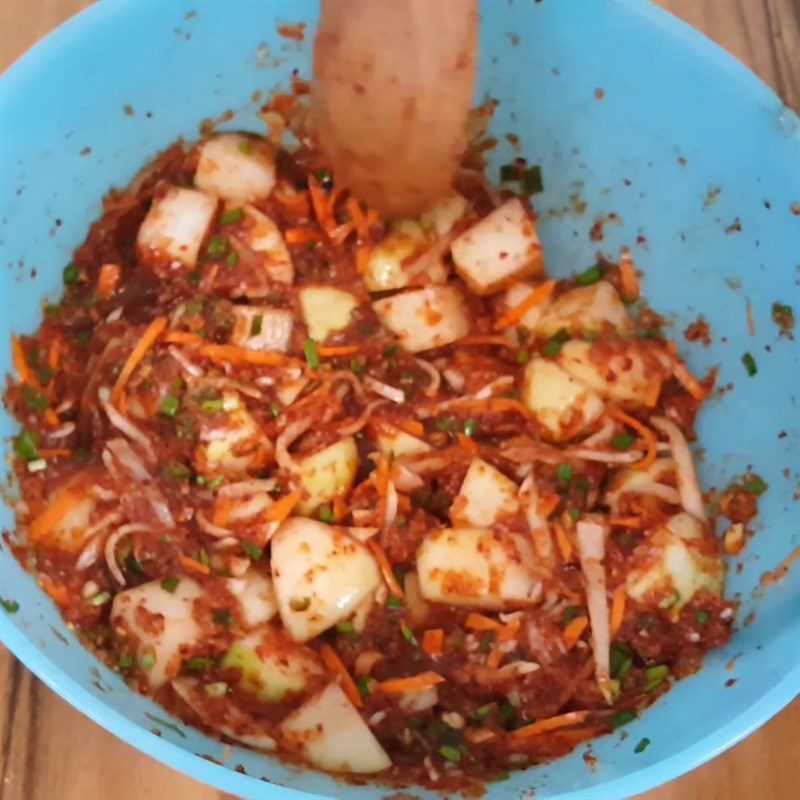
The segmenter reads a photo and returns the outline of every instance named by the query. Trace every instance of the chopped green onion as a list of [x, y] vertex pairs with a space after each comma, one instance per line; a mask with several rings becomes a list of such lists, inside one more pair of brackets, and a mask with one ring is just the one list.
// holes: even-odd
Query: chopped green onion
[[29, 461], [38, 458], [38, 450], [36, 442], [36, 434], [24, 429], [16, 438], [14, 444], [14, 449], [18, 456]]
[[90, 342], [92, 338], [92, 331], [83, 331], [78, 333], [75, 338], [78, 345], [84, 346]]
[[441, 756], [452, 763], [459, 763], [461, 759], [461, 752], [456, 748], [449, 745], [442, 745], [438, 751]]
[[517, 351], [516, 358], [518, 364], [523, 365], [527, 363], [530, 359], [530, 354], [528, 350], [524, 348]]
[[394, 596], [391, 596], [387, 599], [386, 604], [387, 608], [394, 610], [402, 610], [404, 607], [402, 600]]
[[323, 522], [329, 523], [333, 521], [334, 517], [332, 508], [328, 505], [324, 505], [319, 508], [318, 513], [318, 519]]
[[764, 480], [756, 474], [751, 474], [745, 477], [743, 485], [745, 490], [749, 493], [759, 495], [766, 491], [768, 487]]
[[207, 254], [209, 258], [218, 258], [223, 256], [227, 252], [228, 244], [226, 237], [220, 236], [213, 236], [210, 240], [207, 249]]
[[212, 490], [216, 489], [225, 481], [224, 476], [219, 475], [207, 482], [207, 487]]
[[471, 438], [474, 434], [476, 425], [476, 421], [473, 419], [466, 419], [463, 424], [463, 431], [466, 436]]
[[632, 710], [624, 710], [608, 718], [607, 723], [612, 730], [616, 730], [637, 718], [636, 712]]
[[160, 535], [157, 539], [158, 542], [167, 544], [171, 542], [171, 537], [168, 535]]
[[258, 314], [253, 316], [250, 327], [250, 336], [256, 336], [262, 333], [263, 325], [263, 314]]
[[595, 264], [576, 277], [576, 283], [581, 286], [589, 286], [598, 282], [602, 277], [602, 271], [599, 265]]
[[232, 621], [231, 612], [227, 609], [212, 609], [212, 618], [215, 624], [221, 625], [225, 627], [230, 627]]
[[243, 541], [242, 547], [247, 556], [254, 562], [257, 563], [261, 561], [263, 557], [263, 548], [252, 542], [248, 541]]
[[501, 165], [500, 170], [500, 182], [506, 182], [517, 180], [517, 169], [515, 163], [510, 163], [508, 164]]
[[628, 449], [634, 442], [635, 438], [632, 434], [626, 433], [620, 433], [613, 436], [610, 443], [615, 449], [624, 450]]
[[568, 510], [569, 517], [574, 521], [578, 521], [580, 519], [581, 513], [580, 509], [576, 508], [577, 507], [573, 507]]
[[499, 707], [498, 712], [501, 724], [506, 725], [510, 724], [517, 716], [517, 709], [512, 705], [508, 704], [504, 704]]
[[188, 467], [181, 463], [178, 463], [170, 465], [169, 470], [170, 475], [174, 478], [179, 479], [187, 479], [190, 475], [190, 471]]
[[252, 145], [251, 141], [248, 137], [239, 142], [238, 147], [239, 151], [244, 154], [250, 154]]
[[274, 418], [279, 417], [281, 413], [281, 409], [279, 405], [275, 402], [271, 402], [269, 408], [270, 408], [270, 412]]
[[353, 622], [350, 620], [345, 620], [338, 623], [336, 626], [337, 631], [341, 633], [355, 633], [355, 628]]
[[496, 707], [494, 703], [489, 703], [480, 707], [474, 712], [474, 716], [478, 721], [482, 721], [486, 719], [494, 709]]
[[315, 369], [319, 367], [319, 358], [316, 344], [313, 339], [307, 338], [304, 343], [304, 352], [307, 364], [310, 368]]
[[333, 184], [333, 177], [330, 171], [323, 169], [318, 169], [314, 171], [314, 176], [323, 188], [328, 189], [332, 188]]
[[235, 250], [231, 250], [226, 258], [226, 264], [231, 267], [233, 267], [237, 265], [239, 261], [239, 253]]
[[118, 665], [121, 669], [125, 670], [130, 669], [133, 665], [134, 661], [132, 656], [128, 653], [124, 653], [120, 655], [118, 661]]
[[562, 623], [566, 625], [574, 619], [580, 614], [580, 607], [572, 605], [574, 606], [567, 606], [562, 613]]
[[574, 470], [572, 465], [567, 464], [558, 464], [556, 471], [556, 476], [558, 480], [562, 482], [566, 482], [570, 481], [573, 475]]
[[197, 271], [193, 271], [187, 274], [187, 278], [190, 282], [197, 283], [201, 280], [201, 274]]
[[702, 609], [696, 609], [694, 612], [696, 620], [700, 625], [706, 625], [708, 622], [710, 617], [709, 612]]
[[489, 782], [493, 783], [497, 783], [505, 781], [510, 778], [510, 774], [507, 770], [503, 770], [495, 777]]
[[364, 366], [356, 360], [350, 360], [349, 370], [355, 374], [359, 374], [364, 371]]
[[494, 643], [496, 636], [494, 631], [487, 631], [483, 636], [477, 650], [480, 653], [489, 653]]
[[651, 741], [648, 737], [643, 737], [639, 742], [634, 749], [634, 754], [639, 754], [643, 752], [650, 745]]
[[622, 681], [629, 674], [633, 661], [633, 657], [631, 649], [627, 644], [618, 642], [613, 642], [610, 648], [610, 673], [612, 678]]
[[457, 425], [457, 420], [453, 417], [449, 417], [438, 421], [435, 424], [436, 429], [443, 432], [450, 432], [454, 431]]
[[63, 273], [63, 282], [68, 285], [74, 283], [79, 279], [80, 273], [77, 267], [71, 264], [64, 268]]
[[208, 554], [205, 549], [200, 549], [196, 555], [196, 560], [207, 567], [210, 563], [210, 559]]
[[111, 594], [106, 591], [97, 594], [88, 601], [90, 605], [97, 607], [106, 603], [111, 599]]
[[563, 329], [562, 329], [546, 341], [542, 348], [543, 355], [550, 357], [555, 357], [560, 351], [564, 343], [570, 339], [569, 334]]
[[755, 360], [752, 355], [747, 351], [741, 358], [742, 363], [749, 377], [751, 377], [757, 374], [757, 366]]
[[173, 593], [181, 581], [175, 576], [169, 576], [171, 577], [164, 578], [161, 582], [161, 588], [170, 593]]
[[140, 667], [145, 671], [150, 671], [154, 667], [156, 662], [156, 658], [154, 654], [148, 652], [139, 656], [138, 662]]
[[240, 207], [228, 210], [223, 213], [220, 218], [220, 224], [231, 224], [242, 220], [244, 216], [243, 208]]
[[371, 694], [371, 685], [373, 680], [370, 676], [365, 674], [358, 677], [356, 683], [359, 693], [364, 696], [367, 696]]
[[0, 606], [9, 614], [13, 614], [18, 612], [20, 607], [18, 602], [14, 600], [0, 599]]
[[644, 687], [644, 691], [650, 691], [662, 683], [668, 674], [669, 670], [668, 665], [660, 665], [646, 669], [645, 675], [647, 682]]
[[543, 182], [541, 168], [539, 165], [534, 165], [526, 170], [522, 178], [522, 186], [525, 193], [531, 195], [543, 192]]
[[203, 411], [218, 412], [223, 411], [224, 406], [224, 402], [222, 398], [213, 398], [209, 399], [206, 399], [201, 402], [201, 407]]
[[401, 622], [400, 624], [400, 628], [404, 638], [411, 644], [414, 646], [418, 646], [418, 642], [416, 638], [411, 630], [405, 623]]
[[175, 417], [180, 408], [181, 402], [180, 398], [170, 395], [168, 395], [163, 398], [159, 411], [160, 414], [167, 417]]
[[38, 411], [45, 410], [48, 406], [48, 402], [46, 398], [30, 386], [25, 385], [23, 388], [22, 393], [25, 404], [29, 409]]
[[227, 692], [229, 687], [226, 683], [221, 681], [211, 683], [205, 686], [204, 689], [205, 694], [210, 697], [223, 697]]
[[213, 661], [210, 657], [192, 657], [186, 661], [186, 667], [191, 670], [196, 671], [202, 670], [212, 665]]

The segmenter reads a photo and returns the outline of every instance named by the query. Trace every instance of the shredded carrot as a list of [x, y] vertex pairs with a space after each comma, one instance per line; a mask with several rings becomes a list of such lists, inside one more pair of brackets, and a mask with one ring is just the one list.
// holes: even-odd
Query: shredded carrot
[[269, 522], [277, 522], [282, 521], [288, 517], [301, 499], [302, 493], [300, 488], [282, 497], [266, 510], [265, 519]]
[[350, 221], [337, 226], [328, 232], [328, 235], [331, 241], [336, 245], [341, 245], [354, 230], [354, 226]]
[[96, 293], [99, 298], [105, 300], [112, 296], [115, 291], [120, 278], [120, 265], [113, 263], [104, 263], [100, 269], [96, 289]]
[[337, 522], [341, 522], [347, 514], [347, 505], [342, 494], [337, 494], [333, 497], [332, 504], [333, 521]]
[[437, 655], [442, 653], [444, 637], [444, 633], [443, 629], [429, 629], [424, 632], [422, 639], [422, 648], [423, 652], [429, 655]]
[[699, 382], [691, 373], [688, 368], [678, 356], [676, 346], [671, 340], [668, 344], [668, 348], [673, 361], [673, 373], [675, 377], [683, 386], [695, 400], [702, 400], [708, 395], [708, 389]]
[[538, 557], [545, 561], [550, 561], [552, 552], [552, 538], [548, 528], [538, 528], [531, 531], [531, 535], [535, 551]]
[[363, 244], [359, 244], [356, 249], [356, 267], [359, 274], [364, 274], [370, 258], [372, 250], [370, 246]]
[[402, 588], [398, 582], [387, 556], [378, 543], [372, 538], [367, 541], [367, 545], [371, 551], [377, 562], [387, 587], [394, 596], [401, 599], [405, 596]]
[[12, 336], [12, 358], [15, 370], [21, 383], [28, 385], [35, 389], [39, 390], [41, 387], [32, 370], [29, 365], [20, 340], [18, 336]]
[[556, 494], [551, 495], [540, 498], [537, 504], [537, 514], [542, 517], [545, 518], [549, 517], [556, 509], [560, 502], [560, 496]]
[[746, 305], [747, 323], [748, 331], [751, 336], [754, 336], [756, 332], [755, 326], [755, 322], [751, 304], [749, 298]]
[[609, 519], [609, 525], [612, 527], [619, 527], [636, 529], [640, 529], [642, 526], [642, 518], [638, 516], [630, 516], [628, 517], [613, 517]]
[[52, 408], [48, 408], [44, 410], [43, 415], [45, 422], [51, 427], [57, 427], [60, 423], [60, 419]]
[[379, 497], [385, 497], [387, 493], [390, 473], [388, 459], [383, 456], [379, 458], [375, 473], [375, 484]]
[[511, 641], [517, 634], [521, 626], [521, 619], [518, 617], [514, 617], [507, 623], [503, 627], [498, 636], [498, 641], [501, 643]]
[[73, 455], [74, 451], [67, 448], [39, 448], [38, 453], [41, 458], [48, 458], [69, 457]]
[[167, 331], [163, 337], [164, 341], [169, 343], [205, 345], [209, 343], [208, 340], [195, 333], [180, 331]]
[[179, 555], [179, 561], [185, 569], [196, 572], [205, 575], [210, 575], [210, 567], [194, 559], [184, 555]]
[[317, 352], [320, 357], [335, 357], [351, 355], [358, 353], [361, 348], [357, 345], [341, 345], [343, 346], [317, 347]]
[[53, 371], [57, 368], [60, 361], [62, 343], [62, 339], [58, 336], [55, 336], [52, 341], [48, 353], [48, 365]]
[[424, 436], [424, 425], [420, 422], [416, 420], [405, 420], [397, 424], [398, 427], [413, 436], [420, 438]]
[[499, 631], [503, 629], [502, 623], [498, 621], [479, 613], [470, 612], [465, 621], [465, 626], [473, 630], [484, 631]]
[[543, 719], [538, 720], [529, 725], [525, 726], [514, 731], [511, 735], [515, 737], [525, 738], [547, 732], [570, 726], [579, 724], [585, 721], [590, 711], [586, 710], [570, 712]]
[[610, 618], [610, 630], [612, 636], [619, 630], [623, 620], [625, 610], [627, 595], [627, 588], [625, 583], [621, 583], [615, 590], [613, 594]]
[[228, 523], [233, 507], [232, 499], [225, 497], [221, 497], [217, 502], [212, 520], [212, 524], [219, 527], [225, 527]]
[[509, 346], [508, 343], [503, 336], [497, 335], [479, 335], [468, 335], [454, 342], [455, 345], [488, 345]]
[[654, 408], [657, 406], [659, 397], [661, 392], [662, 384], [661, 380], [652, 380], [647, 388], [645, 396], [645, 403], [648, 408]]
[[547, 300], [552, 294], [556, 285], [556, 281], [552, 280], [547, 280], [535, 287], [533, 291], [527, 298], [517, 305], [512, 308], [498, 319], [495, 325], [495, 330], [503, 330], [518, 322], [529, 310]]
[[619, 265], [620, 279], [622, 286], [624, 295], [624, 299], [630, 302], [637, 300], [640, 296], [640, 289], [637, 275], [634, 266], [633, 260], [629, 252], [623, 251], [620, 257]]
[[74, 508], [86, 499], [86, 494], [65, 488], [56, 493], [49, 505], [36, 517], [31, 521], [29, 529], [29, 536], [32, 541], [39, 540], [51, 532], [65, 516], [71, 512]]
[[365, 240], [369, 235], [369, 222], [367, 217], [362, 211], [359, 203], [353, 198], [349, 198], [346, 203], [346, 208], [352, 219], [355, 226], [359, 240]]
[[477, 443], [471, 437], [459, 432], [457, 434], [457, 441], [462, 449], [471, 454], [477, 454], [479, 450]]
[[321, 237], [319, 232], [315, 230], [306, 228], [290, 228], [285, 231], [284, 238], [287, 244], [302, 244], [312, 242], [318, 242]]
[[573, 546], [564, 528], [560, 522], [557, 519], [553, 524], [556, 536], [556, 540], [563, 560], [566, 563], [571, 561], [573, 553]]
[[402, 694], [408, 692], [420, 691], [445, 681], [443, 677], [433, 672], [427, 672], [417, 675], [404, 678], [386, 680], [378, 683], [376, 688], [386, 694]]
[[224, 344], [211, 344], [207, 343], [199, 348], [200, 354], [215, 361], [230, 363], [244, 363], [259, 366], [271, 366], [287, 364], [296, 360], [281, 353], [269, 351], [258, 351], [236, 345]]
[[652, 430], [635, 418], [628, 414], [613, 406], [609, 405], [607, 408], [609, 415], [633, 429], [641, 436], [647, 448], [647, 452], [643, 459], [631, 465], [632, 468], [641, 470], [649, 468], [656, 459], [658, 440], [656, 435]]
[[588, 626], [589, 620], [587, 616], [579, 616], [570, 621], [570, 622], [563, 631], [562, 638], [565, 646], [569, 649], [575, 645]]
[[323, 643], [320, 648], [320, 655], [324, 664], [331, 673], [337, 677], [342, 689], [348, 698], [355, 707], [359, 708], [363, 706], [361, 695], [356, 685], [347, 669], [337, 654], [329, 644]]
[[491, 669], [497, 669], [500, 665], [505, 654], [498, 644], [491, 649], [486, 661], [486, 666]]
[[111, 404], [117, 408], [125, 387], [128, 381], [138, 365], [163, 331], [167, 324], [167, 319], [163, 317], [157, 317], [152, 321], [139, 340], [125, 363], [115, 383], [110, 396]]
[[329, 212], [326, 194], [314, 176], [312, 174], [308, 179], [309, 189], [312, 206], [315, 215], [320, 225], [326, 232], [333, 227], [332, 221], [329, 217]]

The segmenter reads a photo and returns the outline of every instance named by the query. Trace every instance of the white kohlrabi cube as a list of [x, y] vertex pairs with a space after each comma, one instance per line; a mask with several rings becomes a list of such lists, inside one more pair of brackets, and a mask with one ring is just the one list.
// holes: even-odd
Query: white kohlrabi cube
[[395, 334], [404, 348], [412, 352], [418, 352], [446, 345], [466, 335], [469, 329], [469, 321], [464, 297], [455, 285], [442, 285], [409, 291], [376, 301], [372, 304], [383, 325]]
[[249, 569], [242, 576], [227, 579], [225, 583], [228, 590], [239, 602], [242, 621], [249, 628], [255, 627], [269, 621], [278, 611], [271, 579], [254, 569]]
[[234, 237], [251, 251], [255, 260], [270, 280], [290, 285], [294, 278], [294, 270], [289, 251], [284, 239], [276, 223], [262, 212], [250, 205], [246, 205], [242, 209], [244, 213], [243, 220], [233, 233]]
[[623, 335], [628, 335], [633, 331], [633, 326], [624, 304], [614, 287], [606, 281], [600, 281], [593, 285], [574, 288], [552, 301], [536, 323], [532, 327], [538, 333], [544, 336], [549, 336], [564, 330], [573, 335], [601, 333], [605, 330], [613, 331]]
[[275, 184], [275, 172], [274, 153], [269, 143], [256, 137], [233, 133], [225, 133], [212, 137], [201, 146], [195, 177], [195, 185], [202, 190], [225, 200], [251, 203], [266, 198], [271, 192]]
[[511, 282], [526, 276], [540, 274], [543, 267], [542, 248], [535, 230], [534, 221], [519, 199], [513, 197], [456, 238], [452, 245], [451, 250], [457, 271], [474, 293], [484, 295], [498, 291]]
[[373, 556], [365, 546], [341, 530], [310, 519], [296, 517], [285, 521], [271, 541], [271, 568], [279, 612], [285, 628], [295, 641], [304, 642], [316, 636], [350, 615], [380, 584], [380, 572]]
[[497, 469], [479, 458], [474, 458], [470, 464], [458, 494], [454, 499], [450, 512], [451, 521], [454, 526], [477, 527], [489, 526], [516, 513], [519, 507], [517, 485]]
[[304, 321], [307, 325], [310, 339], [320, 342], [324, 342], [330, 333], [342, 330], [349, 326], [352, 312], [359, 304], [358, 299], [350, 292], [332, 287], [318, 286], [303, 288], [299, 293], [300, 306]]
[[233, 309], [235, 324], [231, 334], [231, 343], [254, 350], [273, 351], [285, 352], [288, 348], [293, 326], [293, 316], [290, 311], [282, 309], [276, 309], [268, 307], [236, 305]]
[[199, 191], [171, 185], [163, 194], [156, 197], [139, 229], [137, 240], [137, 251], [142, 262], [159, 265], [175, 262], [193, 268], [197, 262], [198, 253], [212, 223], [217, 207], [217, 199]]
[[358, 453], [353, 437], [347, 437], [306, 458], [301, 463], [301, 483], [305, 493], [303, 498], [298, 505], [298, 512], [302, 514], [310, 513], [324, 503], [331, 501], [337, 495], [346, 493], [352, 485], [358, 468]]

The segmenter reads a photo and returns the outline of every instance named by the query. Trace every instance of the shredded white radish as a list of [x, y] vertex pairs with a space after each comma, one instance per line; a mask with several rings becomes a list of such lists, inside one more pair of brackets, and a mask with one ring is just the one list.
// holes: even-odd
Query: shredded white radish
[[525, 516], [537, 556], [546, 564], [554, 564], [554, 550], [552, 538], [547, 521], [538, 511], [539, 495], [535, 482], [532, 475], [528, 475], [520, 486], [518, 497]]
[[501, 376], [487, 384], [472, 395], [472, 399], [481, 400], [494, 396], [497, 391], [505, 391], [513, 385], [514, 381], [514, 376], [506, 375], [508, 376]]
[[385, 659], [385, 655], [378, 651], [371, 650], [361, 652], [356, 656], [354, 664], [355, 673], [359, 676], [369, 674], [375, 665], [379, 663]]
[[385, 509], [384, 518], [382, 524], [382, 529], [384, 532], [389, 529], [394, 522], [397, 515], [398, 507], [398, 495], [394, 483], [390, 480], [387, 485]]
[[605, 463], [618, 464], [634, 463], [641, 460], [644, 456], [643, 452], [638, 450], [634, 451], [614, 452], [595, 450], [582, 447], [570, 448], [564, 451], [569, 456], [583, 460]]
[[352, 616], [352, 621], [355, 632], [360, 634], [364, 632], [368, 620], [369, 614], [374, 605], [376, 593], [372, 592], [357, 606]]
[[686, 511], [703, 522], [707, 521], [701, 492], [697, 479], [691, 452], [685, 438], [678, 427], [672, 422], [664, 417], [653, 417], [650, 423], [669, 438], [673, 458], [676, 464], [676, 475], [681, 504]]
[[231, 389], [254, 399], [260, 400], [264, 398], [264, 394], [250, 385], [225, 377], [217, 376], [219, 377], [206, 377], [203, 384], [222, 390], [227, 389]]
[[400, 389], [384, 383], [370, 376], [364, 377], [364, 384], [367, 389], [395, 403], [400, 404], [405, 403], [405, 393]]
[[338, 427], [337, 432], [342, 435], [351, 435], [361, 430], [368, 422], [375, 408], [386, 403], [386, 399], [372, 401], [366, 405], [360, 416], [349, 424]]
[[179, 303], [175, 308], [171, 314], [169, 320], [169, 329], [171, 330], [176, 328], [181, 318], [184, 314], [185, 310], [185, 303]]
[[[243, 576], [250, 567], [251, 562], [248, 557], [229, 556], [229, 570], [232, 576], [236, 578]], [[218, 547], [222, 542], [217, 542]], [[232, 543], [236, 543], [235, 538]]]
[[117, 428], [128, 437], [142, 446], [146, 454], [153, 462], [157, 461], [154, 448], [148, 436], [114, 408], [112, 404], [108, 401], [108, 388], [102, 387], [98, 393], [101, 400], [101, 404], [107, 415], [112, 425]]
[[106, 528], [121, 521], [123, 517], [119, 512], [114, 511], [104, 516], [100, 520], [85, 531], [84, 536], [88, 542], [84, 547], [75, 562], [75, 570], [80, 571], [87, 568], [96, 562], [100, 551], [101, 538], [98, 534]]
[[98, 499], [104, 501], [111, 501], [119, 499], [117, 493], [111, 490], [96, 484], [89, 489], [89, 493]]
[[285, 429], [278, 437], [275, 444], [275, 457], [277, 462], [280, 467], [296, 474], [298, 474], [302, 471], [300, 467], [294, 460], [288, 452], [288, 448], [291, 444], [311, 427], [312, 423], [311, 419], [306, 418], [295, 421], [287, 425]]
[[594, 448], [607, 442], [612, 437], [615, 427], [614, 421], [610, 419], [606, 419], [600, 429], [579, 443], [579, 447], [584, 448]]
[[[117, 438], [110, 441], [106, 444], [106, 449], [127, 472], [138, 481], [145, 482], [151, 478], [151, 474], [128, 442], [125, 440]], [[103, 455], [105, 461], [105, 450]]]
[[421, 488], [424, 486], [424, 481], [417, 475], [408, 469], [405, 465], [399, 464], [393, 465], [393, 478], [396, 488], [405, 493], [409, 493]]
[[365, 543], [376, 534], [377, 534], [379, 529], [376, 527], [356, 527], [352, 526], [350, 527], [344, 527], [343, 530], [349, 535], [361, 542]]
[[69, 422], [61, 427], [54, 430], [48, 431], [46, 435], [48, 439], [59, 439], [67, 437], [75, 431], [76, 426], [74, 422]]
[[211, 545], [214, 550], [223, 550], [238, 544], [240, 540], [230, 535], [218, 540]]
[[436, 686], [428, 686], [418, 690], [407, 691], [400, 695], [398, 702], [398, 706], [406, 713], [418, 713], [429, 709], [435, 706], [438, 702], [438, 691]]
[[605, 553], [605, 530], [599, 523], [588, 520], [582, 520], [577, 523], [576, 532], [580, 561], [585, 580], [587, 603], [589, 614], [597, 683], [607, 702], [612, 703], [610, 679], [610, 625], [605, 576], [603, 561]]
[[271, 478], [269, 479], [256, 479], [232, 483], [224, 485], [218, 490], [218, 495], [224, 497], [237, 497], [264, 492], [269, 493], [275, 488], [276, 484], [275, 479]]
[[368, 718], [367, 722], [371, 727], [377, 725], [385, 719], [388, 714], [388, 712], [384, 710], [375, 712], [375, 713]]
[[348, 370], [336, 370], [331, 372], [325, 377], [332, 382], [339, 380], [345, 381], [349, 385], [350, 385], [356, 395], [362, 399], [364, 396], [364, 389], [359, 379], [355, 374]]
[[212, 536], [219, 538], [231, 537], [231, 530], [215, 525], [208, 520], [202, 512], [198, 510], [195, 515], [198, 526], [202, 531]]
[[56, 414], [60, 416], [68, 411], [73, 408], [74, 404], [71, 400], [66, 400], [54, 409]]
[[106, 540], [104, 548], [104, 553], [106, 564], [111, 574], [120, 585], [125, 585], [125, 579], [116, 561], [116, 546], [120, 539], [130, 534], [139, 533], [152, 532], [152, 528], [146, 525], [134, 523], [123, 525], [110, 534]]
[[110, 312], [107, 316], [105, 322], [110, 323], [117, 321], [122, 315], [123, 310], [122, 307], [117, 307]]
[[457, 371], [451, 368], [445, 368], [442, 372], [442, 374], [453, 390], [459, 392], [463, 389], [465, 382], [465, 377]]
[[415, 358], [415, 363], [427, 373], [430, 378], [430, 383], [423, 392], [426, 397], [434, 397], [437, 395], [441, 381], [441, 377], [439, 372], [434, 365], [420, 358]]

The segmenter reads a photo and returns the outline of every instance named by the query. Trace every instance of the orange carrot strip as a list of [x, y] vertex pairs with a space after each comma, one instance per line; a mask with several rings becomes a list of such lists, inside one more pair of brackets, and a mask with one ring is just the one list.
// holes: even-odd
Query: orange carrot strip
[[488, 345], [509, 346], [508, 343], [503, 336], [495, 335], [479, 335], [468, 335], [454, 342], [455, 345]]
[[290, 228], [285, 231], [284, 238], [287, 244], [300, 244], [319, 241], [321, 238], [320, 232], [312, 229], [304, 228]]
[[38, 452], [40, 457], [45, 458], [69, 457], [73, 455], [74, 451], [72, 449], [64, 448], [39, 448]]
[[556, 540], [563, 560], [566, 563], [571, 561], [573, 553], [573, 546], [568, 537], [564, 528], [560, 522], [556, 520], [553, 524], [556, 536]]
[[12, 336], [11, 344], [12, 348], [12, 359], [16, 373], [21, 383], [28, 385], [37, 390], [41, 389], [40, 385], [28, 363], [20, 339], [16, 336]]
[[354, 226], [350, 221], [337, 226], [328, 232], [328, 236], [335, 245], [341, 245], [354, 230]]
[[514, 737], [525, 738], [577, 724], [584, 722], [590, 712], [587, 710], [569, 712], [548, 718], [538, 720], [531, 724], [515, 730], [511, 735]]
[[328, 643], [322, 643], [320, 650], [320, 655], [324, 664], [331, 673], [338, 678], [341, 688], [355, 707], [359, 708], [363, 706], [363, 701], [356, 684], [338, 655]]
[[421, 422], [414, 420], [405, 420], [397, 424], [397, 426], [411, 435], [420, 438], [424, 436], [424, 426]]
[[386, 680], [378, 683], [376, 688], [386, 694], [400, 694], [415, 691], [420, 691], [445, 681], [443, 677], [433, 672], [428, 672], [417, 675], [404, 678]]
[[631, 516], [627, 517], [613, 517], [608, 520], [611, 527], [619, 527], [636, 529], [640, 529], [642, 525], [642, 519], [638, 516]]
[[57, 492], [50, 504], [36, 517], [31, 521], [29, 529], [29, 536], [32, 541], [38, 540], [50, 533], [63, 518], [86, 498], [86, 494], [65, 488]]
[[465, 621], [465, 626], [473, 630], [484, 631], [499, 631], [503, 629], [503, 625], [498, 621], [479, 613], [470, 612]]
[[61, 337], [57, 336], [52, 340], [48, 353], [48, 365], [52, 370], [56, 369], [60, 361], [62, 342]]
[[48, 408], [44, 410], [43, 415], [45, 422], [51, 427], [56, 427], [60, 424], [60, 420], [55, 412], [52, 408]]
[[677, 354], [677, 348], [674, 342], [668, 341], [667, 348], [669, 353], [673, 361], [673, 373], [675, 377], [683, 386], [695, 400], [702, 400], [708, 395], [708, 389], [699, 382], [692, 374]]
[[547, 280], [535, 287], [533, 291], [527, 298], [517, 305], [512, 308], [498, 319], [495, 325], [495, 330], [503, 330], [518, 322], [527, 311], [547, 300], [553, 292], [557, 282], [553, 280]]
[[317, 352], [320, 357], [335, 357], [351, 355], [358, 353], [361, 348], [357, 345], [341, 345], [343, 346], [317, 347]]
[[157, 317], [152, 321], [139, 340], [125, 363], [115, 383], [110, 396], [110, 403], [117, 408], [126, 384], [141, 361], [163, 331], [167, 324], [167, 319], [163, 317]]
[[633, 260], [629, 252], [623, 251], [620, 257], [619, 265], [620, 279], [624, 294], [624, 299], [630, 302], [638, 299], [640, 295], [640, 289], [637, 275], [634, 266]]
[[423, 652], [429, 655], [437, 655], [442, 653], [444, 637], [444, 633], [443, 629], [429, 629], [424, 632], [422, 639], [422, 648]]
[[491, 650], [486, 661], [486, 666], [492, 669], [497, 669], [500, 665], [505, 654], [500, 647], [496, 645]]
[[163, 340], [168, 343], [205, 345], [209, 343], [208, 340], [194, 333], [182, 331], [168, 331], [163, 335]]
[[373, 538], [367, 540], [367, 544], [378, 564], [385, 582], [388, 588], [393, 595], [401, 599], [405, 596], [402, 588], [398, 582], [387, 556], [380, 546]]
[[356, 267], [359, 274], [363, 274], [365, 271], [371, 255], [372, 248], [367, 245], [359, 244], [356, 249]]
[[588, 626], [589, 620], [587, 616], [579, 616], [572, 620], [563, 631], [562, 638], [565, 646], [569, 649], [575, 645]]
[[333, 497], [332, 506], [333, 520], [336, 522], [341, 522], [347, 514], [347, 506], [343, 496], [344, 495], [338, 494]]
[[556, 493], [551, 495], [540, 498], [537, 504], [537, 513], [542, 517], [547, 518], [553, 513], [559, 504], [560, 498]]
[[457, 439], [460, 447], [469, 453], [473, 454], [477, 454], [479, 449], [477, 444], [471, 437], [459, 432], [457, 435]]
[[387, 494], [389, 477], [390, 476], [388, 459], [382, 456], [379, 459], [375, 472], [376, 474], [376, 480], [375, 484], [379, 496], [383, 497]]
[[298, 489], [282, 497], [266, 510], [265, 519], [270, 522], [275, 522], [282, 521], [290, 515], [301, 498], [302, 493], [302, 489]]
[[628, 414], [613, 406], [609, 405], [607, 409], [610, 416], [632, 428], [639, 434], [644, 441], [647, 447], [647, 452], [643, 459], [631, 465], [634, 469], [646, 469], [650, 467], [657, 457], [657, 448], [658, 440], [656, 435], [652, 430], [635, 418]]
[[326, 232], [332, 227], [328, 209], [326, 194], [314, 176], [310, 175], [308, 179], [309, 189], [313, 211], [320, 225]]
[[213, 360], [230, 363], [244, 363], [259, 366], [267, 366], [282, 365], [296, 360], [281, 353], [269, 351], [258, 351], [236, 345], [224, 344], [211, 344], [205, 343], [199, 350], [200, 354]]
[[285, 205], [302, 205], [308, 202], [308, 192], [304, 190], [300, 190], [292, 193], [285, 193], [277, 189], [273, 192], [273, 196], [280, 202]]
[[222, 497], [217, 502], [212, 520], [212, 524], [219, 527], [225, 527], [228, 523], [233, 506], [232, 500], [226, 497]]
[[627, 595], [627, 588], [625, 582], [615, 589], [612, 600], [612, 605], [610, 617], [610, 631], [612, 635], [618, 631], [622, 623], [625, 610]]
[[210, 567], [194, 559], [184, 555], [179, 555], [179, 561], [185, 569], [196, 572], [205, 575], [210, 575]]
[[501, 630], [498, 635], [498, 642], [502, 643], [510, 641], [516, 636], [521, 626], [521, 620], [518, 616], [510, 620]]
[[105, 300], [109, 298], [115, 291], [120, 278], [120, 265], [113, 263], [105, 263], [101, 266], [97, 282], [96, 291], [99, 298]]
[[645, 398], [645, 403], [648, 408], [654, 408], [657, 406], [659, 397], [661, 392], [662, 384], [661, 380], [652, 380], [650, 383], [646, 391]]

